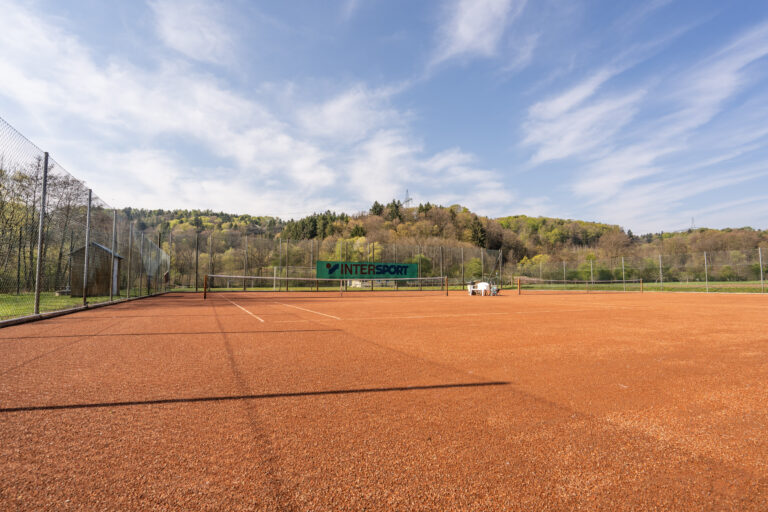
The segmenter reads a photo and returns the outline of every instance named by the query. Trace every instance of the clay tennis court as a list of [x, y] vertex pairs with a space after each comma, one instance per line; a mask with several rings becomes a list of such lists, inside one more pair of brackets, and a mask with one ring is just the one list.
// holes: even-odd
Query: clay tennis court
[[466, 295], [312, 296], [240, 294], [169, 294], [0, 330], [0, 508], [10, 510], [765, 510], [768, 499], [768, 302], [767, 296], [639, 293], [516, 295], [508, 291], [500, 297], [470, 297]]

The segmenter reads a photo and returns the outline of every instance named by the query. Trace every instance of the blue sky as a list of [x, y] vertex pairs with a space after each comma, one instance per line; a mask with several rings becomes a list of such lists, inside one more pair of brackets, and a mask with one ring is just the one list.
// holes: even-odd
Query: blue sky
[[291, 218], [329, 209], [353, 213], [409, 192], [417, 203], [462, 204], [484, 215], [545, 215], [615, 223], [637, 233], [699, 226], [768, 228], [768, 1], [650, 0], [643, 2], [548, 0], [455, 0], [441, 1], [356, 0], [289, 2], [166, 0], [107, 2], [96, 0], [0, 2], [0, 115], [89, 185], [110, 205], [155, 208], [202, 208]]

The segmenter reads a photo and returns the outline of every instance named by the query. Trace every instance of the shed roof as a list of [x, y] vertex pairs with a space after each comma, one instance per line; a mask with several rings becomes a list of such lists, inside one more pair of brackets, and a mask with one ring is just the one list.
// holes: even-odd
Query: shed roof
[[[96, 242], [90, 242], [90, 246], [98, 248], [106, 252], [110, 255], [113, 254], [112, 250]], [[85, 246], [79, 248], [74, 250], [69, 254], [74, 254], [84, 250]], [[117, 253], [114, 253], [114, 257], [118, 259], [125, 259]]]

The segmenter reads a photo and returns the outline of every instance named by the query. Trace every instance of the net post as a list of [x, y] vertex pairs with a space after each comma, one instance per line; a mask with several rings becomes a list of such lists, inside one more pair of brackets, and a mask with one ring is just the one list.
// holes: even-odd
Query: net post
[[343, 280], [339, 280], [339, 289], [340, 297], [343, 297], [344, 283], [344, 281]]
[[448, 277], [446, 276], [444, 276], [445, 291], [445, 295], [448, 296], [449, 296], [448, 289]]
[[209, 277], [207, 273], [204, 277], [204, 286], [203, 295], [204, 301], [207, 297], [208, 283], [208, 279]]
[[518, 295], [521, 295], [521, 280], [519, 276], [517, 279], [517, 287]]
[[640, 292], [643, 293], [643, 280], [641, 277], [640, 282]]

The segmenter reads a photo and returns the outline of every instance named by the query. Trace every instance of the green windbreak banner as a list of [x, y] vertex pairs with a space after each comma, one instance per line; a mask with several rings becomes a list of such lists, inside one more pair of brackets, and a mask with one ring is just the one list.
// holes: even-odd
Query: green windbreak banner
[[418, 264], [387, 263], [350, 262], [328, 261], [317, 261], [316, 272], [318, 278], [343, 279], [389, 279], [400, 278], [402, 279], [418, 277]]

